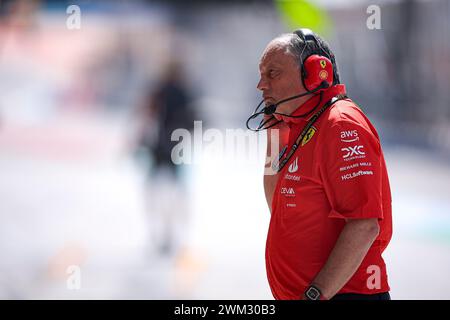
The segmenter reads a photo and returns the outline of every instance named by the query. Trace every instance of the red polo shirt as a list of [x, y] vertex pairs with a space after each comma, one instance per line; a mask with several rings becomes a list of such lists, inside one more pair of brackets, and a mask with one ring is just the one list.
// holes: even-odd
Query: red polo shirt
[[[278, 299], [299, 299], [326, 262], [345, 224], [345, 219], [378, 218], [380, 229], [380, 233], [368, 252], [359, 268], [339, 293], [351, 293], [372, 294], [389, 291], [385, 264], [382, 257], [382, 253], [389, 243], [392, 234], [391, 197], [389, 182], [384, 158], [377, 132], [363, 112], [348, 98], [337, 102], [327, 109], [315, 123], [313, 128], [279, 174], [273, 198], [270, 223], [266, 246], [266, 264], [268, 280], [274, 297]], [[290, 127], [288, 152], [309, 119], [284, 118]], [[324, 92], [320, 107], [336, 95], [345, 93], [345, 85], [336, 85]], [[319, 100], [319, 96], [314, 96], [296, 110], [293, 115], [302, 114], [314, 108]]]

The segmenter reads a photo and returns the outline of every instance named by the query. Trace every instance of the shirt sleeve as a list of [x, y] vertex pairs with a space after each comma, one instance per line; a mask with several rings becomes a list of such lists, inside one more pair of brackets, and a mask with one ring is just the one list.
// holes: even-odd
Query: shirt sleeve
[[346, 120], [340, 120], [332, 125], [327, 131], [325, 137], [319, 164], [323, 185], [331, 207], [329, 218], [335, 218], [352, 219], [373, 218], [383, 219], [382, 200], [382, 153], [378, 136], [360, 124]]

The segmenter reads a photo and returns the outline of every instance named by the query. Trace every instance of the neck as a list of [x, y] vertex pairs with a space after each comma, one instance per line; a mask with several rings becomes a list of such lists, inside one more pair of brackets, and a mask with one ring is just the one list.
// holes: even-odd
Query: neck
[[288, 103], [287, 110], [286, 114], [290, 115], [307, 101], [314, 95], [310, 94], [297, 99], [295, 99], [293, 100]]
[[291, 122], [306, 121], [306, 120], [314, 110], [315, 108], [319, 106], [323, 99], [322, 92], [313, 96], [306, 96], [304, 101], [299, 102], [299, 103], [289, 115], [290, 116], [281, 116], [282, 120], [288, 123]]
[[[312, 97], [312, 96], [313, 95], [310, 94], [297, 98], [291, 100], [283, 103], [280, 105], [283, 105], [283, 111], [277, 110], [277, 112], [280, 112], [286, 115], [290, 115], [302, 105]], [[275, 114], [275, 116], [279, 121], [284, 116]], [[284, 99], [280, 100], [281, 101]]]

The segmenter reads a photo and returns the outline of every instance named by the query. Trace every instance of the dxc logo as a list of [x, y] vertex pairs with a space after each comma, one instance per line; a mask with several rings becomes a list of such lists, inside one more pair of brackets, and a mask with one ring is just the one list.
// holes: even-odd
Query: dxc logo
[[342, 148], [341, 151], [346, 152], [343, 156], [344, 159], [356, 155], [365, 155], [365, 153], [363, 150], [362, 152], [363, 146], [361, 145], [357, 146]]

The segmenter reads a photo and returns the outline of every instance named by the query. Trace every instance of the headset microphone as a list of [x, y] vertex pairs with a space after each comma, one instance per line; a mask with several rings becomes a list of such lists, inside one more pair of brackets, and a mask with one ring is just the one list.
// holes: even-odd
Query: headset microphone
[[262, 110], [264, 114], [269, 115], [275, 113], [277, 107], [281, 104], [289, 101], [295, 99], [302, 97], [308, 94], [314, 93], [317, 91], [328, 88], [330, 84], [326, 81], [322, 81], [319, 86], [312, 90], [303, 94], [298, 95], [282, 100], [279, 102], [275, 104], [270, 105], [266, 107]]
[[[261, 105], [263, 104], [264, 100], [259, 103], [254, 112], [246, 121], [246, 125], [248, 129], [256, 132], [265, 129], [267, 129], [282, 121], [277, 121], [268, 127], [264, 127], [264, 125], [274, 118], [273, 114], [274, 114], [278, 106], [281, 104], [289, 101], [295, 99], [311, 94], [315, 93], [316, 91], [320, 91], [329, 87], [329, 83], [324, 80], [314, 89], [308, 92], [287, 98], [263, 108], [261, 111], [258, 111]], [[251, 120], [257, 117], [262, 114], [272, 115], [272, 118], [267, 120], [262, 119], [259, 125], [258, 128], [254, 129], [250, 128], [249, 123]], [[276, 113], [288, 117], [297, 118], [306, 116], [316, 108], [304, 114], [298, 116], [294, 116], [278, 113]], [[322, 99], [322, 95], [320, 95], [319, 105]]]
[[277, 107], [277, 104], [273, 104], [271, 105], [270, 105], [264, 108], [263, 111], [265, 115], [270, 115], [274, 113]]

